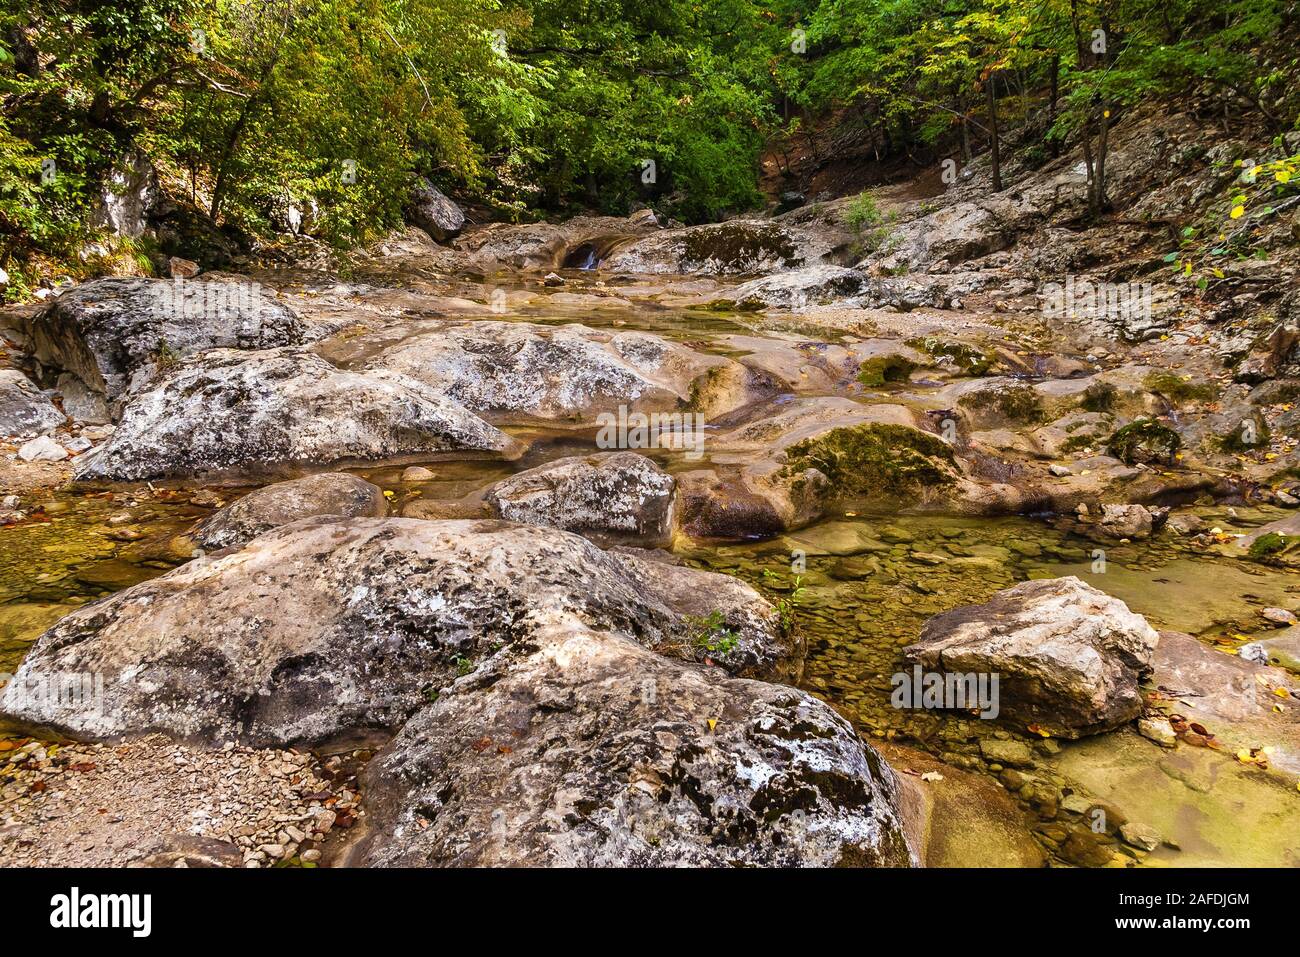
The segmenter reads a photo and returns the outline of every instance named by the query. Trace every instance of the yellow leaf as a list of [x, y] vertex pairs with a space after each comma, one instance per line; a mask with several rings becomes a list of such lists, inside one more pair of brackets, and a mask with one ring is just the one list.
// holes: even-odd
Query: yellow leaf
[[717, 723], [717, 719], [710, 718], [707, 723], [711, 732], [716, 728]]
[[1289, 171], [1285, 170], [1279, 170], [1275, 172], [1275, 179], [1280, 183], [1284, 184], [1290, 181], [1291, 175]]
[[1237, 219], [1244, 215], [1244, 206], [1238, 205], [1231, 210], [1230, 215], [1231, 219]]

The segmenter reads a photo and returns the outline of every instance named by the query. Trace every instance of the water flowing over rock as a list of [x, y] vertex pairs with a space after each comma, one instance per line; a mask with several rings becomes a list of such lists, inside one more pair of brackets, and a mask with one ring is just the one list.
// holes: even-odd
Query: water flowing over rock
[[414, 380], [339, 370], [314, 354], [293, 347], [263, 351], [214, 350], [183, 361], [157, 382], [131, 396], [117, 428], [106, 444], [80, 460], [78, 479], [119, 481], [224, 474], [264, 474], [286, 469], [452, 450], [473, 450], [514, 454], [517, 443], [451, 400]]
[[[694, 659], [708, 657], [737, 672], [768, 671], [796, 655], [796, 645], [779, 631], [775, 612], [753, 589], [731, 578], [603, 551], [579, 536], [555, 530], [494, 521], [427, 521], [416, 519], [314, 518], [265, 533], [241, 549], [208, 556], [73, 612], [38, 639], [1, 702], [0, 714], [21, 723], [97, 740], [155, 732], [213, 743], [236, 739], [258, 744], [318, 743], [396, 727], [437, 689], [516, 643], [533, 644], [540, 624], [564, 616], [597, 630], [632, 636], [647, 646]], [[103, 678], [102, 703], [22, 693], [62, 674], [93, 674]], [[731, 634], [731, 648], [711, 653], [702, 646], [703, 631], [714, 626]], [[705, 626], [694, 618], [704, 602], [719, 610], [718, 621]], [[641, 677], [634, 673], [623, 676], [630, 689]]]
[[195, 532], [194, 539], [201, 548], [212, 550], [242, 546], [260, 534], [304, 518], [319, 516], [364, 517], [383, 517], [387, 511], [386, 500], [380, 488], [356, 476], [344, 473], [324, 473], [262, 487], [240, 498], [205, 520]]
[[305, 329], [295, 314], [251, 282], [173, 281], [129, 278], [96, 280], [75, 286], [54, 299], [45, 309], [21, 323], [36, 360], [52, 372], [71, 374], [92, 391], [111, 401], [179, 357], [215, 348], [261, 349], [301, 343]]
[[485, 675], [468, 678], [417, 714], [370, 766], [368, 832], [348, 863], [376, 866], [907, 866], [915, 861], [895, 812], [896, 781], [891, 771], [832, 709], [799, 690], [732, 678], [655, 655], [623, 635], [602, 632], [561, 617], [534, 633], [531, 645]]
[[963, 674], [1000, 674], [1000, 716], [1024, 725], [1033, 724], [1054, 735], [1073, 738], [1112, 729], [1135, 718], [1142, 708], [1139, 679], [1149, 672], [1158, 636], [1142, 617], [1130, 611], [1124, 603], [1073, 577], [1026, 582], [998, 593], [986, 604], [959, 608], [934, 617], [926, 625], [919, 641], [904, 650], [908, 658], [936, 671]]
[[66, 418], [54, 405], [25, 375], [14, 369], [0, 369], [0, 435], [11, 437], [20, 437], [45, 433], [63, 424]]
[[494, 485], [485, 498], [495, 514], [504, 520], [554, 527], [585, 535], [601, 543], [623, 542], [656, 545], [667, 543], [672, 534], [676, 484], [672, 476], [658, 468], [652, 460], [629, 451], [563, 458], [518, 474]]
[[464, 227], [466, 220], [463, 212], [456, 204], [427, 180], [421, 179], [413, 186], [407, 212], [410, 223], [426, 231], [436, 242], [445, 243], [457, 236]]

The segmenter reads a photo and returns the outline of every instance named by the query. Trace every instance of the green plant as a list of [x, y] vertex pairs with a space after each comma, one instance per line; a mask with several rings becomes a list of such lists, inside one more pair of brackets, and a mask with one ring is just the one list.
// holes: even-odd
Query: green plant
[[733, 652], [739, 641], [739, 636], [737, 632], [726, 627], [725, 617], [721, 611], [716, 609], [704, 617], [684, 616], [690, 631], [691, 645], [710, 653], [724, 656]]
[[1251, 559], [1258, 560], [1263, 560], [1285, 550], [1289, 544], [1287, 536], [1274, 532], [1268, 532], [1255, 540], [1249, 547], [1248, 554]]
[[788, 595], [778, 597], [773, 603], [778, 615], [778, 621], [782, 633], [789, 634], [793, 631], [795, 623], [795, 613], [805, 589], [802, 585], [802, 576], [794, 576], [793, 587]]
[[463, 677], [474, 671], [475, 665], [473, 659], [468, 657], [457, 655], [451, 660], [454, 666], [458, 677]]

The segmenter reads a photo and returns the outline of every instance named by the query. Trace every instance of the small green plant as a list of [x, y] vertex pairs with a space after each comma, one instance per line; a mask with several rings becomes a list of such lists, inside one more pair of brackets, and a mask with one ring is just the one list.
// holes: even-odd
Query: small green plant
[[180, 364], [182, 355], [165, 341], [160, 339], [153, 353], [153, 361], [160, 371], [167, 372]]
[[691, 630], [691, 641], [694, 646], [712, 654], [726, 655], [735, 649], [739, 641], [738, 633], [726, 627], [725, 617], [720, 610], [714, 610], [704, 617], [686, 616], [687, 623]]
[[453, 658], [452, 662], [455, 667], [456, 671], [458, 677], [463, 677], [471, 673], [476, 668], [473, 659], [463, 656], [458, 655]]
[[774, 606], [778, 614], [779, 625], [784, 634], [788, 634], [793, 630], [795, 623], [795, 613], [805, 589], [802, 585], [802, 576], [795, 576], [790, 594], [779, 598], [774, 601]]
[[[849, 203], [844, 221], [858, 238], [855, 251], [858, 255], [874, 252], [885, 246], [891, 232], [886, 223], [887, 219], [880, 211], [871, 192], [864, 191]], [[892, 213], [888, 220], [893, 219]]]

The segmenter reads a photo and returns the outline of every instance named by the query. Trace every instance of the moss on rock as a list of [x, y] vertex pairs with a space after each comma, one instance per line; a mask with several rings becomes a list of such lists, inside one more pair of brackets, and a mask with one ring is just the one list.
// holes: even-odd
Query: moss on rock
[[1152, 419], [1139, 419], [1115, 431], [1108, 440], [1107, 446], [1110, 454], [1129, 465], [1158, 463], [1167, 465], [1173, 461], [1182, 444], [1180, 434]]
[[798, 475], [808, 468], [816, 469], [826, 476], [836, 495], [884, 493], [896, 497], [912, 497], [927, 488], [945, 486], [954, 482], [955, 462], [951, 448], [937, 437], [910, 426], [872, 423], [834, 429], [818, 437], [800, 441], [787, 450], [786, 476]]
[[916, 363], [901, 355], [891, 354], [866, 359], [860, 364], [857, 381], [868, 387], [878, 387], [890, 382], [905, 382], [917, 367]]
[[993, 355], [974, 345], [960, 340], [934, 336], [923, 336], [907, 341], [908, 345], [926, 353], [939, 362], [950, 364], [966, 375], [973, 376], [983, 376], [990, 370], [994, 361]]

